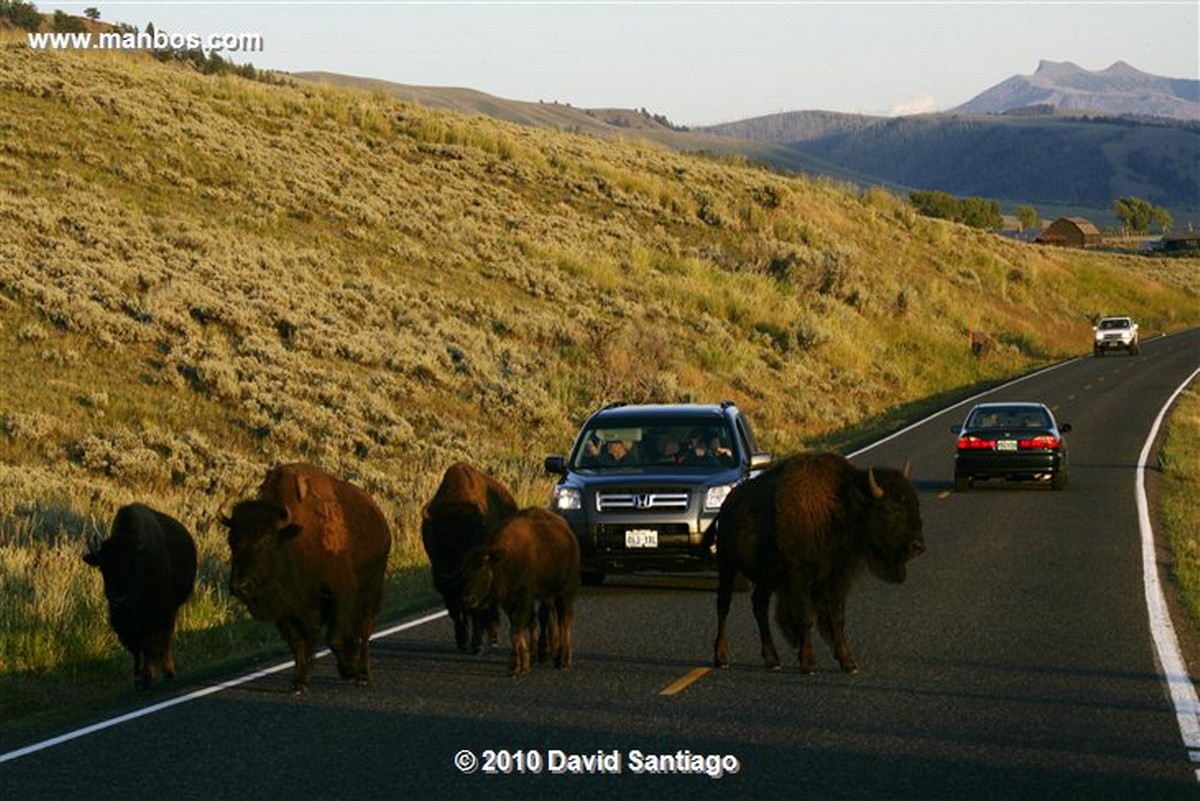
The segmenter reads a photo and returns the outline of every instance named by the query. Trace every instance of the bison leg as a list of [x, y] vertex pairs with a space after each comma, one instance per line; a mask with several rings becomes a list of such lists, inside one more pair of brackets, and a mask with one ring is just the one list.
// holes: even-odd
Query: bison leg
[[282, 618], [277, 623], [277, 627], [288, 644], [293, 654], [295, 664], [291, 692], [296, 695], [303, 695], [308, 692], [309, 678], [311, 673], [313, 653], [313, 638], [309, 636], [302, 623], [290, 618]]
[[469, 625], [470, 633], [470, 653], [481, 653], [483, 649], [483, 636], [485, 631], [487, 632], [489, 645], [496, 645], [498, 641], [498, 634], [499, 628], [497, 607], [491, 606], [476, 610], [464, 614], [464, 627]]
[[557, 641], [555, 665], [560, 669], [570, 667], [573, 657], [572, 653], [573, 625], [574, 612], [573, 607], [573, 598], [560, 596], [555, 601], [555, 609], [551, 623], [552, 629], [557, 629], [556, 639]]
[[769, 605], [773, 590], [770, 586], [759, 584], [754, 587], [751, 598], [754, 616], [759, 630], [761, 643], [761, 654], [767, 669], [778, 670], [781, 666], [781, 662], [774, 644], [769, 619]]
[[459, 593], [445, 592], [443, 599], [454, 627], [454, 634], [456, 646], [459, 651], [468, 651], [468, 641], [470, 637], [470, 614], [464, 610]]
[[726, 629], [728, 613], [730, 609], [736, 572], [733, 567], [722, 561], [719, 567], [717, 594], [717, 634], [714, 643], [714, 666], [724, 668], [728, 667], [730, 663]]
[[146, 644], [144, 642], [140, 647], [132, 651], [134, 659], [134, 669], [133, 667], [135, 686], [139, 689], [146, 689], [150, 687], [153, 675], [148, 657]]
[[852, 655], [844, 634], [845, 614], [845, 603], [843, 598], [824, 596], [819, 607], [818, 624], [823, 638], [829, 643], [843, 671], [847, 673], [856, 673], [858, 669], [858, 664]]
[[530, 668], [530, 654], [526, 636], [527, 631], [534, 616], [531, 611], [520, 610], [516, 612], [510, 612], [510, 634], [511, 652], [508, 667], [509, 676], [514, 676], [520, 673], [529, 672]]

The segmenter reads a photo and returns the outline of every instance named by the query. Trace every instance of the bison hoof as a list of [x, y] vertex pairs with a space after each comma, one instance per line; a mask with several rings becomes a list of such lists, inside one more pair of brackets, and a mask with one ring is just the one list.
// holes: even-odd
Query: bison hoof
[[293, 697], [302, 697], [307, 695], [309, 691], [307, 684], [293, 683], [290, 692]]

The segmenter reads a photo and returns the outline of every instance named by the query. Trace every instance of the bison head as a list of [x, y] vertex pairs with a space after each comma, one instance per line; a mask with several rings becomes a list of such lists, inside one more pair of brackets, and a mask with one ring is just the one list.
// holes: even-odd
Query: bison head
[[926, 550], [917, 494], [908, 477], [909, 470], [907, 466], [903, 472], [885, 468], [868, 469], [866, 476], [870, 496], [866, 524], [866, 559], [869, 570], [880, 579], [892, 583], [902, 583], [906, 578], [906, 565], [909, 560], [918, 556]]
[[244, 501], [236, 504], [229, 516], [222, 516], [221, 521], [229, 530], [228, 539], [231, 552], [230, 592], [243, 602], [256, 617], [273, 618], [274, 590], [282, 568], [279, 546], [297, 536], [303, 529], [294, 523], [289, 509], [267, 501]]
[[467, 611], [485, 607], [495, 603], [496, 584], [496, 565], [504, 558], [504, 550], [500, 548], [479, 548], [469, 553], [465, 561], [463, 572], [464, 577], [463, 598], [464, 607]]
[[110, 606], [110, 611], [115, 614], [125, 607], [132, 605], [135, 590], [138, 553], [137, 543], [129, 536], [113, 536], [98, 545], [93, 545], [82, 558], [85, 563], [100, 570], [103, 580], [105, 596]]
[[465, 503], [440, 504], [437, 508], [427, 507], [423, 514], [422, 527], [422, 539], [435, 581], [449, 582], [461, 576], [467, 554], [485, 541], [488, 533], [487, 522], [476, 504]]

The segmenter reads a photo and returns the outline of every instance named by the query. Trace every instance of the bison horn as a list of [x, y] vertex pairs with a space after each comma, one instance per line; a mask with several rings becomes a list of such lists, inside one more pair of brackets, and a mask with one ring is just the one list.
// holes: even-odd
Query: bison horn
[[902, 473], [905, 479], [911, 479], [912, 467], [911, 460], [906, 460]]
[[877, 500], [884, 498], [884, 490], [877, 482], [874, 476], [873, 468], [868, 468], [868, 482], [870, 491], [873, 497]]

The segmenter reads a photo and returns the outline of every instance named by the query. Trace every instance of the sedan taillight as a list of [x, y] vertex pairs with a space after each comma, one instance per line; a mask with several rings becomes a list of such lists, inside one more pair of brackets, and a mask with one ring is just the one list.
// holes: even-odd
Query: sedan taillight
[[1052, 435], [1039, 435], [1032, 438], [1020, 440], [1018, 447], [1022, 450], [1036, 449], [1047, 450], [1056, 450], [1060, 447], [1060, 442], [1059, 438]]
[[957, 447], [958, 450], [991, 450], [995, 448], [995, 439], [986, 439], [973, 435], [965, 435], [958, 438]]

